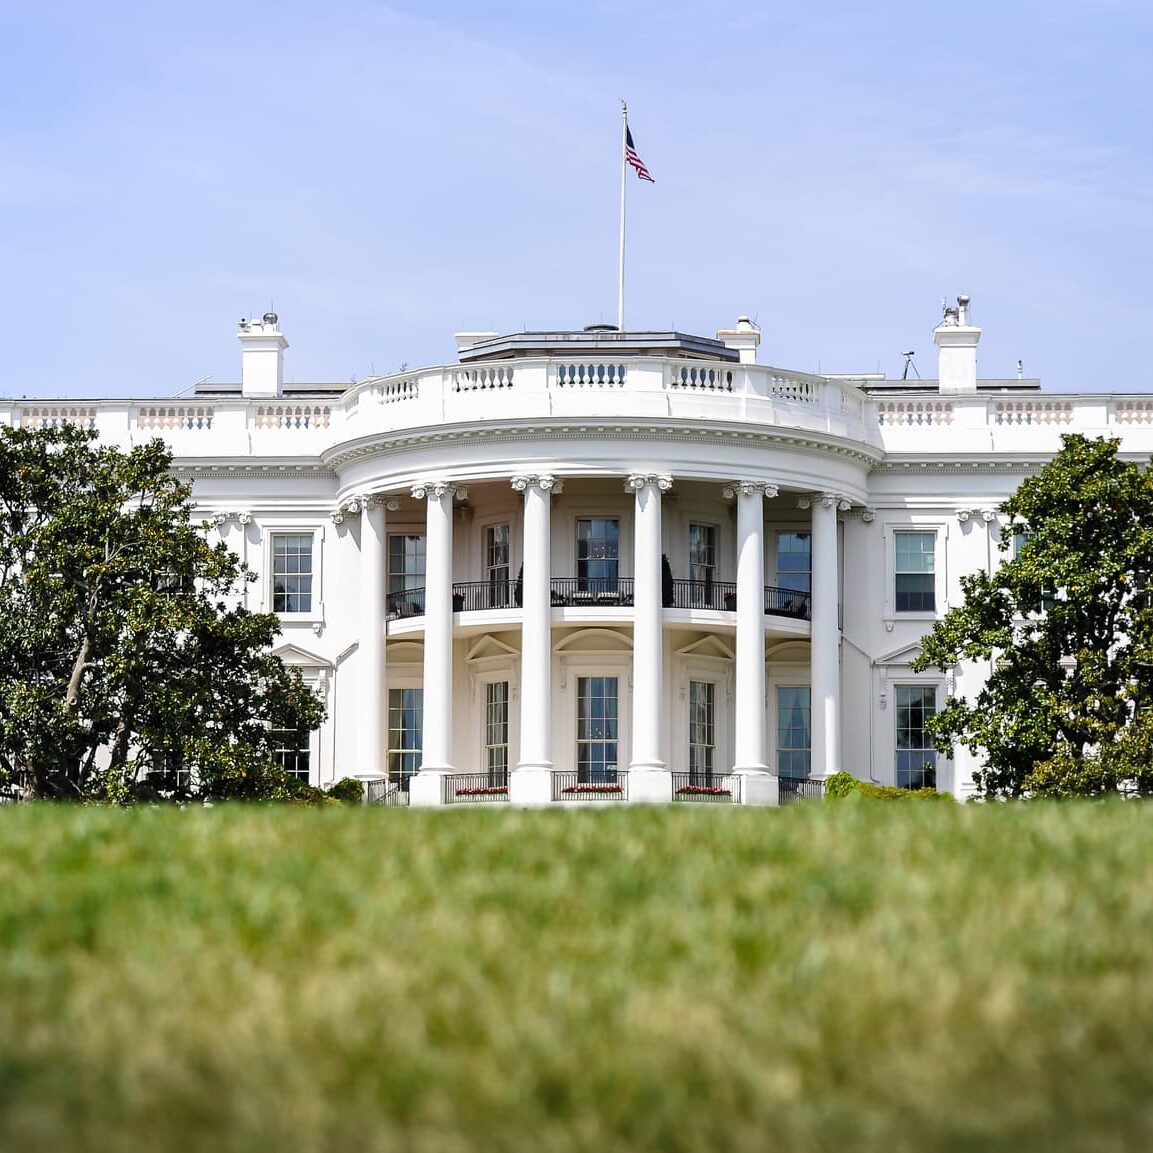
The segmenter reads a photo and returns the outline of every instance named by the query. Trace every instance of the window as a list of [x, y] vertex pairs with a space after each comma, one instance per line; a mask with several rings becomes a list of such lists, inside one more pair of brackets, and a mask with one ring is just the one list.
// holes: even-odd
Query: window
[[295, 729], [272, 729], [271, 734], [272, 756], [281, 765], [288, 777], [307, 784], [310, 777], [310, 761], [309, 734], [301, 734]]
[[393, 533], [388, 536], [388, 611], [391, 616], [414, 616], [423, 614], [424, 609], [425, 567], [425, 535], [415, 533]]
[[618, 591], [619, 539], [619, 520], [613, 518], [593, 517], [577, 519], [577, 565], [578, 591], [596, 593], [614, 593]]
[[402, 791], [408, 792], [410, 779], [419, 769], [422, 759], [423, 689], [417, 688], [389, 689], [388, 696], [388, 776], [390, 783], [398, 784]]
[[273, 610], [278, 613], [307, 613], [312, 611], [313, 551], [313, 538], [311, 534], [274, 534], [272, 544]]
[[616, 783], [618, 762], [618, 677], [591, 676], [578, 678], [577, 755], [578, 783]]
[[712, 786], [716, 749], [715, 718], [715, 686], [713, 682], [689, 681], [689, 762], [690, 784]]
[[811, 770], [811, 690], [809, 686], [779, 686], [776, 691], [777, 719], [777, 771], [779, 777], [792, 778], [807, 778]]
[[934, 612], [936, 607], [935, 588], [935, 554], [936, 534], [932, 532], [898, 532], [894, 534], [895, 548], [895, 608], [897, 612]]
[[509, 768], [508, 747], [509, 707], [509, 685], [507, 681], [486, 683], [485, 690], [485, 768], [490, 786], [507, 785]]
[[936, 751], [931, 737], [925, 730], [926, 721], [936, 713], [936, 688], [932, 686], [898, 685], [895, 689], [896, 713], [896, 739], [895, 782], [901, 788], [936, 788]]
[[717, 529], [714, 525], [689, 524], [689, 578], [692, 583], [691, 587], [692, 605], [712, 606], [716, 573], [717, 543]]
[[488, 607], [507, 607], [512, 603], [510, 579], [510, 526], [505, 523], [488, 526], [485, 533], [485, 558], [488, 587]]
[[811, 594], [811, 577], [812, 561], [811, 532], [783, 531], [777, 534], [777, 553], [776, 562], [777, 584], [780, 588], [807, 594]]

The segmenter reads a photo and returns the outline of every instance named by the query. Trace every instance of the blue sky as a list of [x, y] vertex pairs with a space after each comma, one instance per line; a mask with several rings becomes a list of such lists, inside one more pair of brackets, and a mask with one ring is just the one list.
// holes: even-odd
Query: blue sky
[[0, 5], [0, 395], [173, 395], [199, 378], [238, 379], [237, 319], [275, 307], [290, 343], [285, 373], [296, 380], [341, 380], [454, 359], [454, 330], [571, 327], [615, 319], [620, 97], [627, 97], [636, 144], [658, 183], [630, 182], [628, 325], [711, 333], [747, 311], [763, 327], [762, 361], [809, 372], [901, 371], [901, 351], [914, 348], [922, 375], [936, 373], [930, 334], [944, 297], [971, 293], [983, 376], [1013, 375], [1018, 356], [1049, 390], [1152, 390], [1145, 342], [1153, 306], [1153, 122], [1146, 72], [1153, 55], [1153, 6], [1135, 0], [926, 2], [630, 3], [426, 2], [201, 0], [190, 5], [114, 0]]

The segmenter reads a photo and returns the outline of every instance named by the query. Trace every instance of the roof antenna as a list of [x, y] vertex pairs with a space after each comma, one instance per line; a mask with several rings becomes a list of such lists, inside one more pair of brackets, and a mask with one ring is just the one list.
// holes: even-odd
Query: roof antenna
[[922, 379], [920, 374], [913, 360], [915, 353], [912, 349], [901, 354], [904, 358], [904, 366], [901, 379], [907, 381], [910, 368], [918, 380]]

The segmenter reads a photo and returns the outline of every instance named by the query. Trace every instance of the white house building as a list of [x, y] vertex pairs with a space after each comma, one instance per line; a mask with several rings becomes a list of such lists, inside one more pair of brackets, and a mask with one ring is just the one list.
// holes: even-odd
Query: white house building
[[240, 324], [241, 383], [200, 385], [188, 400], [0, 402], [0, 420], [29, 427], [72, 420], [123, 446], [163, 436], [208, 523], [260, 577], [243, 592], [250, 606], [281, 615], [283, 659], [298, 666], [327, 704], [327, 719], [306, 749], [284, 748], [286, 765], [320, 786], [352, 774], [369, 779], [373, 797], [428, 805], [490, 799], [523, 803], [700, 800], [774, 804], [840, 768], [884, 783], [927, 784], [964, 794], [975, 766], [963, 755], [947, 762], [926, 737], [923, 720], [951, 694], [974, 691], [984, 671], [967, 665], [948, 677], [910, 672], [920, 637], [959, 596], [960, 575], [999, 564], [1000, 502], [1057, 449], [1062, 431], [1120, 436], [1125, 453], [1147, 458], [1153, 450], [1153, 395], [1044, 395], [1034, 379], [977, 379], [978, 329], [962, 296], [933, 333], [939, 357], [938, 379], [832, 378], [758, 365], [759, 332], [745, 317], [713, 338], [595, 326], [579, 332], [458, 334], [458, 363], [344, 384], [285, 384], [285, 340], [274, 314]]

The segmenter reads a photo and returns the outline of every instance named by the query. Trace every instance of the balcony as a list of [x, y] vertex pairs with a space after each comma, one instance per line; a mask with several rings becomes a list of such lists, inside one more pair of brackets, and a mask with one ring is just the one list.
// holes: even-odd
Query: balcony
[[[552, 607], [569, 608], [627, 607], [634, 605], [634, 580], [628, 577], [608, 578], [563, 577], [550, 579], [550, 598]], [[737, 606], [736, 584], [732, 582], [673, 579], [671, 591], [664, 589], [663, 605], [667, 608], [734, 612]], [[456, 582], [452, 587], [452, 612], [479, 612], [521, 608], [522, 592], [519, 580]], [[765, 586], [763, 608], [765, 615], [808, 620], [811, 614], [811, 595], [802, 591]], [[392, 592], [387, 595], [387, 617], [391, 620], [423, 616], [425, 611], [425, 589], [421, 587]]]
[[707, 772], [675, 772], [671, 773], [672, 781], [672, 798], [675, 803], [741, 804], [741, 779], [738, 775]]
[[570, 771], [554, 770], [551, 774], [551, 800], [563, 802], [622, 802], [628, 799], [627, 785], [628, 773], [624, 770], [608, 770], [596, 775], [597, 780], [580, 779], [583, 774], [575, 770]]

